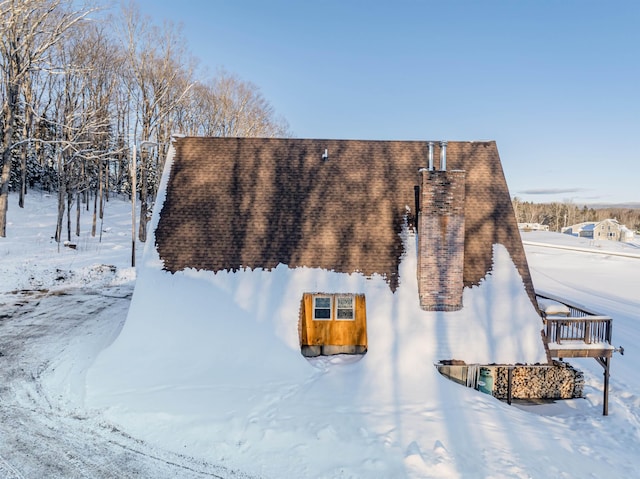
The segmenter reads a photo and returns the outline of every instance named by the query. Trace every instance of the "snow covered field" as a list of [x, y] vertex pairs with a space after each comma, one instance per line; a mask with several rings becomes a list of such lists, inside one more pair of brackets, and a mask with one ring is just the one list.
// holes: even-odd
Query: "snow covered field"
[[[392, 382], [379, 381], [380, 398], [372, 396], [366, 409], [349, 403], [349, 390], [358, 382], [361, 365], [337, 358], [317, 362], [308, 382], [292, 387], [289, 382], [263, 384], [242, 392], [250, 398], [252, 416], [237, 414], [230, 402], [227, 410], [210, 410], [199, 400], [211, 392], [194, 390], [191, 416], [183, 416], [184, 405], [171, 409], [174, 390], [190, 388], [188, 370], [182, 384], [167, 384], [163, 390], [139, 392], [141, 404], [150, 393], [158, 398], [156, 409], [142, 414], [120, 406], [98, 407], [88, 405], [86, 379], [98, 355], [114, 341], [123, 325], [136, 277], [130, 265], [130, 203], [113, 197], [105, 209], [102, 239], [90, 237], [90, 214], [83, 213], [83, 230], [73, 250], [54, 243], [55, 199], [34, 191], [27, 196], [26, 210], [19, 210], [16, 197], [10, 197], [8, 236], [0, 241], [0, 477], [123, 477], [402, 478], [537, 478], [634, 477], [640, 465], [640, 356], [634, 346], [640, 338], [640, 260], [631, 255], [640, 253], [638, 245], [592, 242], [554, 233], [523, 233], [527, 253], [536, 289], [557, 294], [614, 318], [613, 344], [625, 346], [625, 356], [613, 356], [609, 416], [602, 417], [602, 369], [592, 358], [571, 361], [585, 372], [585, 398], [551, 404], [509, 406], [477, 391], [463, 388], [433, 373], [423, 379], [413, 378], [415, 390], [424, 391], [424, 402], [405, 402], [397, 384], [407, 390], [407, 378], [398, 377]], [[332, 400], [312, 401], [318, 384], [332, 389]], [[218, 407], [239, 393], [216, 388]], [[304, 396], [314, 408], [312, 412], [291, 399]], [[567, 246], [578, 250], [552, 248], [544, 245]], [[224, 363], [215, 377], [224, 377]], [[292, 366], [284, 365], [285, 377]], [[618, 251], [631, 256], [615, 256]]]

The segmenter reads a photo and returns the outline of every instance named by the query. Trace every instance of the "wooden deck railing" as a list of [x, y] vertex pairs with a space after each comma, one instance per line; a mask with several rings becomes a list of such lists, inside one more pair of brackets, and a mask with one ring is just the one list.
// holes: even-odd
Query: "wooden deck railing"
[[543, 318], [547, 340], [551, 343], [561, 344], [565, 341], [580, 341], [587, 344], [598, 343], [604, 343], [611, 344], [611, 332], [612, 318], [604, 316], [586, 316], [584, 317], [547, 317]]
[[543, 319], [545, 327], [545, 334], [548, 342], [560, 344], [564, 341], [579, 341], [587, 344], [600, 343], [604, 343], [611, 344], [612, 334], [612, 318], [588, 310], [584, 307], [568, 303], [564, 300], [547, 294], [537, 294], [538, 297], [558, 302], [562, 304], [568, 308], [569, 312], [567, 316], [548, 316], [543, 313]]

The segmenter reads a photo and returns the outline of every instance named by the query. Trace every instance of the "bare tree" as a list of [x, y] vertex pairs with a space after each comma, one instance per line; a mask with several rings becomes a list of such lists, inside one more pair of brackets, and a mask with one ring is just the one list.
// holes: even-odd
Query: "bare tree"
[[209, 83], [198, 88], [193, 98], [192, 108], [195, 113], [196, 124], [192, 126], [194, 134], [206, 136], [237, 137], [278, 137], [289, 136], [288, 125], [285, 120], [276, 118], [273, 108], [263, 96], [257, 86], [223, 70], [219, 70], [218, 74]]
[[108, 179], [108, 162], [117, 150], [118, 146], [114, 136], [114, 118], [111, 111], [113, 106], [116, 102], [118, 87], [120, 83], [124, 68], [124, 56], [121, 51], [106, 32], [105, 25], [93, 23], [83, 25], [84, 33], [81, 38], [83, 52], [79, 52], [82, 63], [79, 74], [85, 77], [85, 90], [84, 97], [86, 101], [84, 108], [85, 133], [89, 141], [90, 150], [87, 157], [92, 175], [86, 182], [93, 191], [94, 195], [92, 226], [92, 236], [96, 236], [97, 216], [102, 220], [104, 204], [104, 186]]
[[[58, 61], [66, 66], [64, 73], [56, 76], [53, 92], [56, 98], [54, 103], [55, 123], [58, 131], [56, 142], [59, 151], [57, 169], [59, 187], [65, 194], [59, 192], [59, 216], [67, 210], [69, 241], [71, 234], [69, 215], [72, 204], [76, 200], [76, 235], [80, 235], [79, 226], [80, 201], [85, 202], [89, 210], [88, 196], [92, 189], [96, 198], [100, 187], [103, 162], [114, 153], [110, 104], [115, 88], [117, 71], [111, 74], [111, 67], [117, 69], [119, 56], [112, 49], [107, 38], [101, 28], [92, 23], [85, 23], [78, 26], [66, 42], [60, 42], [56, 49]], [[60, 242], [61, 218], [58, 218], [58, 227], [55, 238]], [[98, 203], [94, 200], [94, 225], [91, 232], [95, 235], [95, 218]]]
[[[132, 141], [152, 141], [160, 147], [167, 146], [171, 132], [172, 114], [186, 97], [193, 84], [192, 76], [193, 64], [189, 63], [185, 41], [179, 29], [169, 22], [165, 22], [161, 28], [150, 23], [149, 18], [143, 18], [135, 6], [131, 5], [123, 11], [124, 24], [118, 26], [126, 43], [123, 46], [127, 56], [127, 69], [130, 73], [128, 83], [135, 116], [131, 133]], [[158, 170], [164, 164], [157, 156], [153, 157], [147, 149], [140, 148], [140, 206], [139, 239], [145, 241], [150, 209], [149, 197], [153, 198], [157, 187]]]
[[91, 12], [87, 9], [75, 9], [70, 7], [76, 4], [70, 0], [0, 0], [0, 71], [5, 94], [2, 111], [4, 119], [4, 126], [2, 140], [2, 172], [0, 176], [0, 237], [6, 237], [6, 215], [8, 204], [8, 195], [12, 164], [11, 151], [14, 144], [14, 136], [17, 118], [19, 114], [19, 99], [24, 90], [30, 73], [36, 69], [45, 69], [51, 67], [43, 62], [49, 49], [60, 41], [66, 33], [70, 29]]

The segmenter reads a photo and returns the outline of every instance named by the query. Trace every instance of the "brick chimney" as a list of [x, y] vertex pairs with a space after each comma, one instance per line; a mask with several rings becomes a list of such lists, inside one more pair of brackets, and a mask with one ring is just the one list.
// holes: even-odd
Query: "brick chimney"
[[418, 257], [417, 275], [420, 306], [424, 311], [454, 311], [462, 308], [465, 222], [464, 212], [465, 200], [465, 171], [457, 170], [445, 171], [446, 157], [441, 155], [441, 170], [420, 169], [419, 176]]

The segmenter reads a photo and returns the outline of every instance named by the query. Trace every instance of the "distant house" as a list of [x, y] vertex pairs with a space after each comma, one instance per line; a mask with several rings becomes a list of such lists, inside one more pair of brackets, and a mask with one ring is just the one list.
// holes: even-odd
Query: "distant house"
[[596, 222], [584, 222], [578, 224], [562, 228], [561, 232], [567, 234], [574, 236], [588, 238], [593, 238], [594, 229]]
[[522, 231], [549, 231], [549, 227], [550, 226], [537, 223], [518, 223], [518, 228]]
[[623, 242], [633, 241], [634, 235], [625, 225], [621, 225], [616, 219], [606, 219], [599, 222], [585, 222], [564, 228], [562, 232], [570, 235], [597, 240], [624, 241]]

